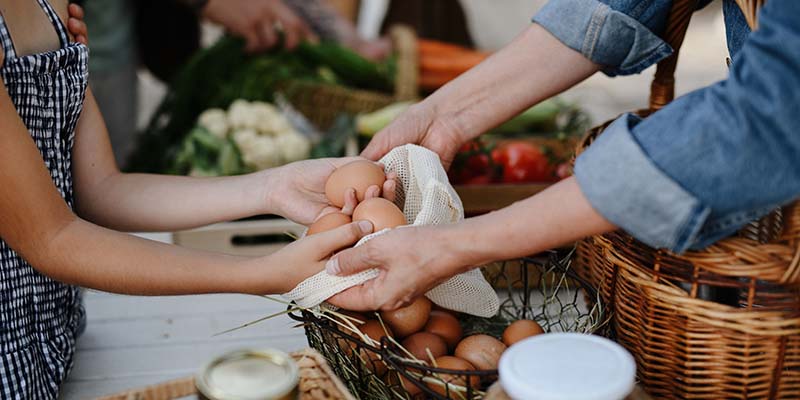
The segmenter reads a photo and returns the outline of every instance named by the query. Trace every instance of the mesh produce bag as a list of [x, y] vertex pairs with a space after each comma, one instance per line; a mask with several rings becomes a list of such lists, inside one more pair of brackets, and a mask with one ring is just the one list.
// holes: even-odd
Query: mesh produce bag
[[[464, 218], [463, 206], [457, 194], [451, 185], [437, 155], [431, 151], [417, 145], [406, 145], [394, 149], [379, 161], [386, 166], [386, 172], [396, 171], [400, 185], [396, 202], [404, 205], [403, 211], [407, 221], [412, 225], [433, 225], [454, 223]], [[495, 291], [478, 268], [455, 276], [426, 293], [426, 297], [441, 307], [482, 317], [492, 317], [498, 312], [499, 300]], [[373, 269], [344, 277], [332, 276], [323, 271], [307, 279], [283, 296], [303, 307], [312, 307], [320, 304], [333, 295], [378, 276], [378, 271]], [[364, 237], [355, 246], [359, 246], [372, 238], [387, 233], [387, 229]]]

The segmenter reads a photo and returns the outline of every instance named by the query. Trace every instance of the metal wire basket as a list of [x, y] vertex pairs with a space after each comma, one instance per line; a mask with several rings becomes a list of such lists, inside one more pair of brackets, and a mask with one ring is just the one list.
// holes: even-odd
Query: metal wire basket
[[[458, 371], [435, 368], [424, 362], [410, 358], [407, 353], [395, 340], [385, 337], [379, 343], [368, 343], [346, 326], [331, 312], [323, 308], [289, 312], [289, 316], [303, 324], [309, 345], [324, 355], [335, 372], [348, 386], [353, 394], [360, 399], [482, 399], [486, 390], [497, 378], [497, 370], [471, 371]], [[512, 322], [519, 319], [532, 319], [538, 322], [546, 332], [576, 332], [605, 334], [605, 317], [595, 289], [571, 270], [572, 251], [561, 251], [501, 263], [485, 268], [484, 274], [497, 290], [501, 300], [500, 310], [496, 316], [488, 319], [464, 315], [459, 317], [465, 336], [481, 333], [500, 338], [505, 328]]]

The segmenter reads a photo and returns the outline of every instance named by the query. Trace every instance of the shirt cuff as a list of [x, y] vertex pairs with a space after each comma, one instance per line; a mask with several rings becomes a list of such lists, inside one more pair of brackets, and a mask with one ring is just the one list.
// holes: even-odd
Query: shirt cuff
[[631, 134], [631, 130], [641, 119], [631, 114], [626, 114], [612, 123], [576, 161], [575, 173], [579, 186], [593, 207], [607, 219], [641, 241], [655, 248], [664, 248], [677, 252], [683, 252], [693, 244], [710, 213], [710, 209], [658, 168], [649, 158]]
[[603, 66], [602, 72], [610, 76], [636, 74], [671, 54], [671, 47], [634, 18], [615, 10], [597, 0], [551, 0], [533, 17], [533, 21], [542, 26], [567, 46], [579, 52], [595, 63]]

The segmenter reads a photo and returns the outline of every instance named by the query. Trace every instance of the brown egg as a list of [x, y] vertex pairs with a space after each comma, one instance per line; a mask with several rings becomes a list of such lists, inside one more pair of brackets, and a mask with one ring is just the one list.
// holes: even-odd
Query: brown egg
[[509, 347], [518, 342], [526, 338], [544, 333], [543, 329], [537, 322], [530, 320], [518, 320], [509, 325], [505, 330], [502, 337], [505, 345]]
[[326, 196], [330, 203], [339, 208], [344, 206], [346, 190], [350, 188], [355, 189], [358, 202], [364, 200], [366, 191], [370, 186], [377, 185], [380, 189], [386, 179], [384, 171], [377, 165], [370, 161], [362, 160], [358, 160], [339, 167], [331, 174], [326, 182], [325, 189]]
[[354, 210], [353, 215], [353, 221], [368, 220], [373, 223], [373, 232], [377, 232], [387, 228], [392, 228], [406, 224], [406, 220], [403, 213], [394, 203], [382, 198], [373, 198], [362, 201]]
[[431, 311], [429, 318], [424, 328], [424, 331], [435, 334], [443, 338], [447, 344], [449, 349], [453, 350], [462, 338], [463, 334], [462, 328], [457, 318], [449, 313], [441, 311]]
[[465, 337], [457, 346], [454, 355], [468, 361], [479, 370], [493, 370], [497, 369], [500, 357], [507, 347], [505, 344], [491, 336], [482, 334]]
[[382, 311], [380, 314], [382, 320], [391, 327], [392, 331], [400, 338], [405, 337], [422, 329], [428, 320], [432, 302], [423, 296], [420, 296], [409, 305], [405, 307], [390, 311]]
[[447, 346], [444, 340], [437, 335], [427, 332], [418, 332], [409, 336], [402, 342], [402, 346], [417, 359], [422, 361], [429, 362], [431, 359], [428, 353], [429, 350], [434, 359], [447, 354]]
[[[382, 337], [387, 336], [392, 337], [394, 336], [391, 330], [388, 326], [384, 328], [379, 321], [374, 320], [370, 320], [359, 326], [359, 330], [367, 336], [375, 341], [374, 343], [368, 343], [374, 347], [380, 348], [380, 341]], [[367, 368], [381, 378], [387, 371], [387, 365], [381, 360], [380, 355], [366, 348], [361, 348], [360, 351], [361, 358], [366, 364]]]
[[[428, 387], [441, 395], [453, 399], [465, 396], [467, 386], [477, 389], [480, 381], [479, 376], [470, 376], [450, 374], [438, 373], [435, 375], [440, 379], [434, 379], [436, 382], [429, 382]], [[475, 367], [467, 361], [458, 357], [448, 356], [443, 356], [435, 359], [435, 364], [438, 368], [462, 371], [474, 371]], [[446, 388], [442, 381], [447, 383]]]
[[416, 398], [419, 394], [421, 398], [425, 396], [421, 396], [422, 390], [414, 383], [402, 376], [399, 377], [401, 386], [411, 398]]
[[340, 226], [348, 224], [352, 221], [349, 215], [337, 212], [333, 212], [325, 215], [320, 218], [311, 225], [310, 225], [306, 235], [308, 236], [334, 229]]

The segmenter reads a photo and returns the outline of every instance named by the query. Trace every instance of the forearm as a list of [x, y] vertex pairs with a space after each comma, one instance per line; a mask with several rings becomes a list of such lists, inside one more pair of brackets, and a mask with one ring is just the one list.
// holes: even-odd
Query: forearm
[[90, 221], [112, 229], [126, 231], [170, 231], [190, 228], [217, 222], [232, 220], [273, 211], [266, 193], [270, 185], [270, 172], [263, 172], [235, 177], [213, 178], [198, 178], [175, 176], [140, 174], [113, 174], [97, 184], [77, 204], [80, 215]]
[[577, 52], [566, 46], [539, 25], [534, 24], [507, 46], [476, 67], [457, 78], [427, 98], [422, 104], [433, 109], [437, 120], [456, 129], [466, 140], [474, 137], [499, 124], [535, 104], [565, 90], [595, 73], [600, 67]]
[[21, 252], [38, 271], [59, 281], [110, 292], [139, 295], [170, 295], [229, 292], [260, 294], [282, 292], [277, 279], [266, 279], [261, 277], [278, 277], [284, 274], [268, 265], [259, 266], [254, 263], [260, 260], [197, 251], [147, 240], [133, 236], [108, 230], [86, 222], [76, 217], [54, 234], [40, 249], [21, 248]]
[[500, 210], [480, 216], [467, 219], [462, 222], [445, 228], [441, 234], [445, 237], [441, 243], [449, 243], [453, 247], [452, 252], [458, 260], [454, 265], [459, 265], [460, 269], [468, 268], [494, 261], [517, 258], [565, 245], [585, 237], [615, 230], [617, 228], [595, 211], [581, 191], [575, 178], [569, 178], [552, 186], [539, 194]]

